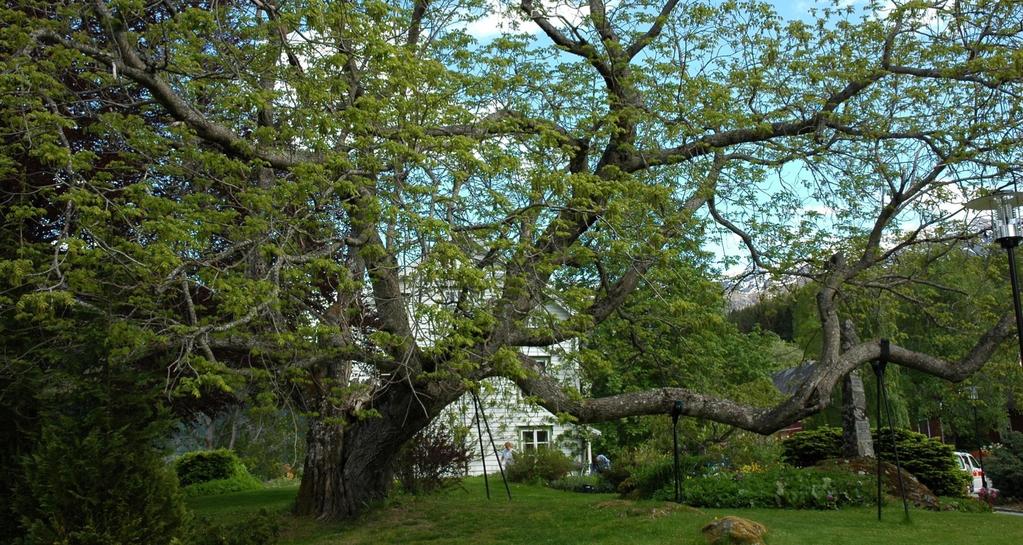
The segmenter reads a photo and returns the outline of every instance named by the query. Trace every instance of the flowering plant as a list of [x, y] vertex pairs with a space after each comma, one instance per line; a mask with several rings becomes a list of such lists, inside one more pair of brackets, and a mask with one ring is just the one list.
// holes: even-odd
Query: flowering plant
[[980, 488], [977, 492], [979, 500], [989, 503], [994, 503], [998, 496], [998, 490], [991, 488]]

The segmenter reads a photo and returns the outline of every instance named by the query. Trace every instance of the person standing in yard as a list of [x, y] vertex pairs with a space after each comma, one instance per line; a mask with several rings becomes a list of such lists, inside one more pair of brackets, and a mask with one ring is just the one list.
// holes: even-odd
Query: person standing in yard
[[502, 465], [502, 467], [507, 467], [513, 463], [514, 459], [513, 444], [510, 442], [506, 442], [503, 449], [500, 454], [500, 462]]
[[603, 473], [609, 470], [611, 465], [610, 459], [606, 455], [601, 453], [597, 455], [592, 464], [593, 466], [593, 470], [597, 473]]

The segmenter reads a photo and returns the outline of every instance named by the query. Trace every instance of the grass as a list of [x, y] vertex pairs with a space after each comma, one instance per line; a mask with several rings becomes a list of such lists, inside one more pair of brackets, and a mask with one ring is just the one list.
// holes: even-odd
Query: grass
[[[624, 502], [609, 494], [581, 494], [525, 485], [512, 485], [513, 502], [507, 500], [499, 482], [491, 482], [493, 499], [486, 500], [482, 479], [468, 479], [463, 487], [422, 498], [400, 497], [352, 522], [330, 524], [284, 516], [281, 545], [345, 545], [434, 544], [511, 545], [572, 544], [704, 544], [699, 528], [717, 516], [733, 514], [761, 522], [768, 527], [767, 545], [871, 544], [944, 545], [976, 543], [987, 545], [1020, 545], [1023, 541], [1023, 517], [984, 513], [979, 514], [912, 510], [910, 523], [903, 523], [901, 505], [887, 505], [882, 523], [877, 522], [874, 508], [859, 508], [836, 511], [808, 511], [761, 509], [696, 509], [659, 502]], [[261, 508], [286, 512], [295, 494], [296, 488], [279, 488], [222, 495], [188, 500], [193, 510], [216, 520], [238, 519]]]

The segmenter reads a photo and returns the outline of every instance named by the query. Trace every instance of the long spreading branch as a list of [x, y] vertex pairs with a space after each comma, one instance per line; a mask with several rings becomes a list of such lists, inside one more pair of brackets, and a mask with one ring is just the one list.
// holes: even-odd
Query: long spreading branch
[[110, 38], [117, 47], [116, 53], [88, 44], [66, 38], [48, 30], [40, 30], [33, 33], [34, 39], [41, 44], [58, 45], [79, 52], [108, 67], [149, 90], [157, 101], [176, 119], [195, 131], [200, 138], [218, 146], [231, 155], [248, 159], [262, 159], [274, 168], [288, 169], [301, 164], [313, 162], [322, 162], [322, 157], [316, 154], [292, 150], [285, 152], [263, 149], [243, 138], [228, 128], [210, 120], [174, 90], [171, 85], [147, 65], [128, 35], [123, 29], [123, 25], [107, 8], [104, 2], [98, 0], [95, 4], [97, 14], [103, 26], [111, 34]]
[[[644, 415], [669, 414], [676, 400], [683, 401], [683, 415], [730, 425], [761, 434], [770, 434], [795, 421], [816, 413], [828, 406], [832, 392], [843, 376], [864, 363], [877, 359], [881, 354], [880, 341], [874, 340], [854, 345], [830, 363], [818, 363], [789, 398], [773, 407], [757, 407], [683, 388], [663, 388], [592, 399], [581, 399], [566, 392], [557, 380], [540, 372], [529, 358], [521, 358], [521, 363], [529, 372], [512, 379], [526, 394], [536, 397], [542, 406], [554, 413], [571, 415], [580, 423], [592, 423]], [[955, 382], [963, 380], [981, 368], [1001, 342], [1013, 335], [1013, 317], [1007, 314], [985, 333], [967, 355], [954, 362], [910, 350], [897, 345], [891, 345], [889, 361]]]
[[626, 59], [631, 60], [647, 46], [655, 40], [661, 33], [665, 23], [677, 4], [679, 0], [668, 0], [664, 5], [654, 21], [654, 22], [645, 33], [640, 36], [631, 44], [626, 48]]
[[841, 90], [827, 97], [817, 113], [804, 119], [774, 122], [753, 127], [742, 128], [718, 132], [675, 147], [654, 149], [636, 153], [622, 168], [627, 172], [634, 172], [652, 167], [679, 164], [712, 153], [716, 150], [744, 144], [759, 143], [783, 137], [788, 137], [811, 133], [829, 125], [833, 113], [842, 105], [879, 80], [884, 76], [884, 72], [878, 70], [861, 79], [850, 82]]
[[556, 45], [569, 52], [586, 60], [593, 66], [609, 86], [613, 84], [614, 77], [611, 67], [599, 56], [595, 47], [581, 39], [572, 39], [568, 37], [552, 24], [542, 11], [535, 7], [532, 0], [522, 0], [520, 4], [521, 11], [535, 23]]

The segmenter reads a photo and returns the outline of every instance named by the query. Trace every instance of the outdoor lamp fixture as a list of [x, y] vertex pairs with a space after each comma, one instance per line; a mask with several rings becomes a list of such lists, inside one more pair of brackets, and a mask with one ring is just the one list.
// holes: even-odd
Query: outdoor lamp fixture
[[975, 438], [978, 448], [979, 460], [982, 483], [982, 488], [986, 490], [988, 488], [983, 461], [983, 446], [980, 439], [979, 428], [977, 414], [978, 389], [976, 385], [968, 387], [969, 398], [972, 402], [972, 407], [975, 432]]
[[1023, 204], [1023, 192], [997, 191], [972, 200], [963, 205], [967, 209], [992, 211], [992, 231], [996, 242], [1007, 251], [1009, 263], [1009, 271], [1013, 297], [1018, 339], [1020, 350], [1021, 365], [1023, 365], [1023, 311], [1021, 311], [1020, 290], [1017, 277], [1014, 249], [1023, 241], [1023, 230], [1017, 208]]

